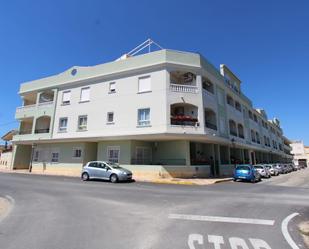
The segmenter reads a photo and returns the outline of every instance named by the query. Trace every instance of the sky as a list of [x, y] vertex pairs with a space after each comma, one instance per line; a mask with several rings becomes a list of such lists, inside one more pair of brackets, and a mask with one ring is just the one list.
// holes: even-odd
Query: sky
[[75, 65], [84, 66], [96, 65], [116, 59], [148, 38], [152, 38], [164, 48], [194, 52], [199, 52], [218, 68], [220, 64], [226, 64], [242, 81], [242, 90], [253, 102], [254, 107], [266, 109], [269, 119], [275, 117], [280, 119], [285, 135], [292, 140], [302, 140], [309, 146], [309, 0], [286, 0], [282, 1], [266, 0], [255, 1], [251, 0], [198, 0], [183, 1], [179, 0], [136, 1], [74, 0], [19, 0], [1, 1], [0, 12], [0, 80], [1, 84], [0, 135], [4, 134], [11, 129], [18, 127], [18, 123], [14, 118], [16, 107], [21, 106], [21, 99], [18, 93], [20, 83], [60, 73]]

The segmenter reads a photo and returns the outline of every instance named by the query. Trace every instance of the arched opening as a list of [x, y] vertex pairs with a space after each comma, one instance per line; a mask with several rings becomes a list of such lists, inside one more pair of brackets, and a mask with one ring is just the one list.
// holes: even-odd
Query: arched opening
[[184, 103], [175, 103], [177, 104], [172, 104], [170, 108], [171, 116], [171, 124], [174, 125], [183, 125], [194, 126], [198, 125], [198, 107], [190, 104]]
[[206, 108], [204, 114], [205, 112], [205, 126], [208, 128], [215, 130], [217, 130], [217, 122], [216, 113], [211, 109]]
[[235, 101], [235, 107], [240, 113], [242, 111], [241, 104], [239, 102]]
[[42, 116], [36, 119], [35, 132], [36, 133], [49, 133], [50, 131], [50, 127], [51, 117], [49, 116]]
[[238, 128], [237, 126], [238, 130], [238, 135], [239, 137], [244, 139], [244, 129], [242, 124], [238, 124]]
[[170, 78], [171, 84], [186, 85], [196, 86], [196, 76], [195, 74], [191, 72], [181, 71], [174, 71], [170, 72]]
[[237, 136], [237, 129], [236, 124], [234, 120], [229, 120], [229, 123], [230, 135]]
[[202, 86], [205, 91], [206, 89], [206, 91], [211, 93], [214, 94], [214, 84], [208, 79], [204, 77], [202, 79]]
[[229, 95], [228, 94], [226, 98], [227, 100], [227, 104], [229, 104], [229, 105], [234, 107], [235, 106], [233, 98]]
[[252, 142], [256, 142], [255, 132], [252, 130], [251, 131], [251, 138]]
[[259, 145], [260, 143], [260, 137], [258, 132], [256, 132], [256, 141]]
[[39, 97], [39, 104], [44, 104], [53, 102], [54, 98], [54, 91], [50, 90], [48, 90], [46, 91], [41, 93]]

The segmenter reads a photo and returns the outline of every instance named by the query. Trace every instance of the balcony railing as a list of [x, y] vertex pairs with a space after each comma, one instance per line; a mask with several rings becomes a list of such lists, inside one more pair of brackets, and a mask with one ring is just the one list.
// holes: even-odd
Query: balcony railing
[[36, 129], [35, 132], [36, 134], [43, 133], [49, 133], [50, 129], [48, 128], [44, 129]]
[[22, 135], [31, 134], [32, 132], [32, 130], [30, 129], [23, 129], [25, 130], [20, 130], [18, 133], [18, 135]]
[[49, 102], [44, 102], [38, 103], [38, 106], [46, 106], [54, 104], [53, 103], [53, 101], [47, 101]]
[[191, 93], [196, 93], [194, 94], [198, 93], [198, 88], [195, 86], [189, 85], [185, 85], [175, 84], [171, 83], [170, 86], [170, 90], [174, 92]]
[[21, 106], [16, 108], [16, 110], [17, 112], [29, 109], [36, 107], [36, 104], [32, 104], [32, 105]]
[[55, 101], [51, 101], [47, 102], [44, 102], [36, 104], [21, 106], [16, 108], [16, 112], [19, 112], [28, 110], [32, 108], [36, 108], [37, 106], [40, 107], [44, 107], [52, 105], [54, 102]]
[[175, 116], [171, 117], [171, 124], [174, 125], [191, 126], [199, 126], [199, 124], [198, 119], [190, 116], [185, 116], [185, 115], [183, 116]]
[[206, 121], [205, 124], [206, 127], [214, 130], [217, 130], [217, 125], [214, 124]]

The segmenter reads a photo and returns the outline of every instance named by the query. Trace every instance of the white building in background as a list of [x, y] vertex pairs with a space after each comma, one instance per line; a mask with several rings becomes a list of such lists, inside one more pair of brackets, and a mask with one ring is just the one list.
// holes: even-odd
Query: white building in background
[[14, 152], [13, 169], [27, 168], [33, 163], [33, 169], [54, 172], [74, 172], [79, 173], [83, 164], [90, 160], [105, 160], [118, 162], [135, 171], [162, 171], [177, 175], [226, 175], [231, 173], [236, 163], [278, 162], [291, 160], [289, 144], [283, 136], [283, 131], [277, 118], [269, 120], [265, 110], [254, 108], [252, 102], [243, 94], [239, 78], [225, 65], [221, 65], [219, 71], [200, 54], [165, 49], [140, 55], [123, 57], [119, 60], [91, 67], [74, 67], [57, 75], [21, 84], [19, 93], [23, 103], [16, 111], [16, 119], [20, 121], [19, 135], [14, 136]]
[[305, 147], [303, 141], [294, 141], [291, 143], [291, 147], [292, 149], [291, 154], [293, 154], [293, 161], [295, 165], [298, 165], [303, 164], [308, 165], [309, 160], [307, 152], [306, 145]]

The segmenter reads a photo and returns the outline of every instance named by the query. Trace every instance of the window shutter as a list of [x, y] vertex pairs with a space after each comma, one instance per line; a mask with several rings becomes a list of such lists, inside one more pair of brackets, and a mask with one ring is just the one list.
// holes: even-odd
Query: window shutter
[[151, 91], [151, 77], [141, 77], [143, 78], [139, 78], [139, 92], [144, 92]]
[[81, 102], [88, 101], [89, 101], [90, 97], [90, 88], [88, 87], [86, 88], [82, 88], [81, 91], [81, 96], [80, 100]]
[[67, 91], [63, 92], [62, 102], [65, 103], [69, 103], [70, 102], [71, 92], [72, 91]]

